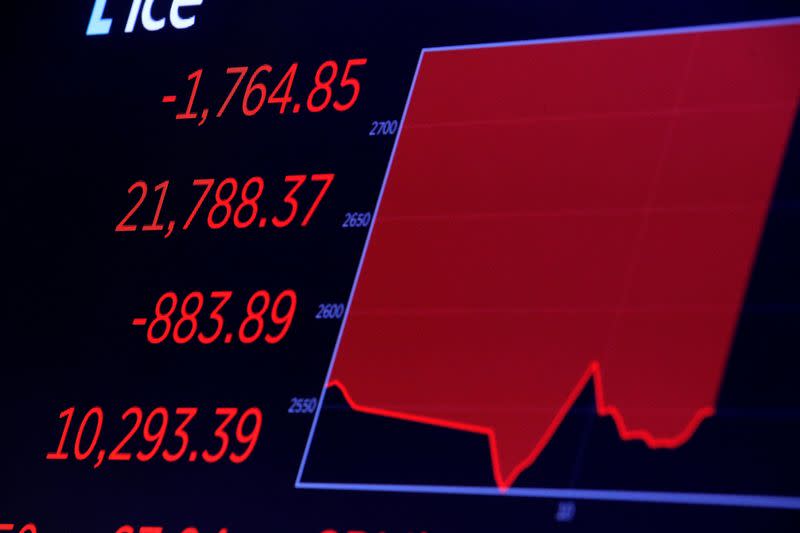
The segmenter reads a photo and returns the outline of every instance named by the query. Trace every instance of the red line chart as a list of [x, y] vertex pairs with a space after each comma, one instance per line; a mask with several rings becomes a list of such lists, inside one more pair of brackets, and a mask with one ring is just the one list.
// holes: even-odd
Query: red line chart
[[486, 435], [496, 486], [506, 492], [524, 470], [532, 467], [589, 381], [593, 382], [597, 415], [613, 418], [620, 439], [640, 441], [655, 450], [683, 446], [713, 413], [797, 106], [800, 89], [800, 24], [726, 27], [428, 50], [423, 52], [325, 387], [337, 387], [354, 411]]
[[694, 415], [683, 430], [671, 437], [654, 437], [648, 430], [628, 428], [619, 409], [605, 403], [599, 362], [592, 361], [584, 374], [570, 392], [548, 428], [533, 448], [529, 456], [518, 464], [505, 476], [500, 467], [495, 432], [492, 428], [457, 422], [362, 405], [353, 400], [346, 387], [341, 383], [335, 380], [329, 383], [327, 387], [339, 389], [349, 406], [356, 412], [392, 418], [474, 433], [484, 434], [488, 437], [494, 479], [499, 489], [504, 491], [511, 487], [518, 476], [534, 462], [550, 440], [584, 388], [592, 379], [594, 383], [596, 408], [599, 415], [612, 417], [622, 440], [641, 440], [650, 448], [675, 448], [687, 442], [704, 419], [713, 416], [715, 409], [711, 406], [702, 407]]

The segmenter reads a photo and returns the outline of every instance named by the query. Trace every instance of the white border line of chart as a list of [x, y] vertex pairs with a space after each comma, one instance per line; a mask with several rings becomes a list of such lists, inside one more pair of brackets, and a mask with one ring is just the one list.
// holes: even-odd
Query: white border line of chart
[[330, 378], [333, 369], [347, 319], [354, 296], [361, 271], [382, 199], [397, 147], [402, 132], [412, 95], [424, 54], [423, 50], [419, 56], [414, 74], [399, 125], [374, 211], [360, 259], [339, 330], [332, 357], [328, 368], [323, 386], [304, 452], [295, 482], [295, 487], [299, 488], [313, 438], [324, 401]]
[[295, 488], [320, 490], [433, 494], [489, 496], [604, 501], [700, 505], [773, 509], [800, 510], [800, 497], [773, 495], [651, 491], [555, 488], [534, 488], [512, 487], [503, 492], [494, 487], [468, 486], [370, 484], [358, 483], [332, 483], [300, 482]]
[[295, 489], [465, 495], [609, 501], [724, 506], [800, 510], [800, 497], [773, 495], [614, 490], [573, 489], [569, 488], [535, 488], [513, 487], [503, 491], [495, 487], [482, 487], [460, 486], [304, 482], [302, 478], [321, 412], [348, 316], [385, 189], [425, 53], [490, 48], [620, 39], [704, 32], [728, 31], [742, 29], [787, 26], [800, 24], [800, 17], [785, 18], [635, 31], [465, 45], [428, 47], [421, 50], [372, 218], [332, 355], [295, 482]]

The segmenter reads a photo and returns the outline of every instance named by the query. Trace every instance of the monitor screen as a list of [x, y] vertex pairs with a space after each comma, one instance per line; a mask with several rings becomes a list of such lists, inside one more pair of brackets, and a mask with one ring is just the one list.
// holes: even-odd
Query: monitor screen
[[172, 0], [83, 0], [74, 2], [21, 2], [3, 9], [11, 37], [6, 60], [3, 204], [3, 341], [0, 359], [0, 533], [500, 533], [555, 531], [798, 531], [800, 522], [800, 9], [795, 2], [518, 0], [367, 2]]

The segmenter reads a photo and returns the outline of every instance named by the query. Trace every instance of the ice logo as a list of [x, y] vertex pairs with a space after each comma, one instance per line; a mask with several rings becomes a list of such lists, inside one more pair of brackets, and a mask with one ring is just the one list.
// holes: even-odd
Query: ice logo
[[[137, 24], [137, 20], [141, 19], [142, 26], [148, 31], [157, 31], [163, 29], [166, 24], [166, 18], [154, 19], [152, 13], [153, 4], [155, 0], [145, 0], [142, 8], [142, 0], [132, 0], [131, 6], [125, 27], [124, 32], [129, 33], [133, 32]], [[104, 18], [107, 0], [95, 0], [86, 32], [86, 36], [105, 35], [110, 33], [113, 18]], [[169, 22], [175, 29], [187, 29], [195, 24], [195, 15], [185, 16], [181, 15], [181, 9], [201, 5], [204, 0], [172, 0], [169, 12]]]

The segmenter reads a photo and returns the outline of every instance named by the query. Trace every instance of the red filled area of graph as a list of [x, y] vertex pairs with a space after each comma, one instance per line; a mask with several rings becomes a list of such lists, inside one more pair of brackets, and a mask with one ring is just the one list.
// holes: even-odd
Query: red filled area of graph
[[676, 448], [687, 441], [704, 418], [712, 414], [800, 94], [800, 27], [786, 26], [425, 52], [328, 386], [339, 386], [352, 407], [364, 412], [486, 434], [498, 487], [507, 489], [524, 469], [533, 464], [584, 387], [593, 380], [598, 414], [613, 417], [622, 439], [639, 439], [651, 447]]

